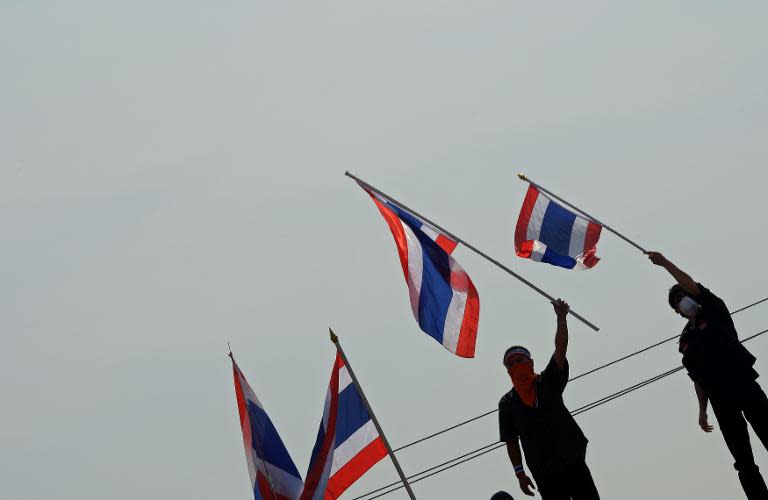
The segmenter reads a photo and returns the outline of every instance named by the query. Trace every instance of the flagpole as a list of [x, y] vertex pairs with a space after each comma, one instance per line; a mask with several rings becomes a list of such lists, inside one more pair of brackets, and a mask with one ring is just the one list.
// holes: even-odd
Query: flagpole
[[330, 339], [335, 345], [349, 373], [350, 377], [355, 385], [368, 412], [378, 432], [398, 474], [411, 500], [417, 500], [406, 477], [385, 435], [377, 418], [374, 413], [354, 372], [343, 350], [338, 338], [329, 326]]
[[[523, 277], [502, 264], [498, 261], [457, 236], [451, 233], [432, 221], [412, 209], [386, 194], [349, 172], [345, 172], [346, 176], [351, 178], [368, 189], [375, 192], [395, 204], [399, 206], [430, 224], [450, 238], [466, 247], [487, 260], [540, 294], [545, 297], [551, 302], [555, 302], [555, 298]], [[569, 313], [596, 332], [600, 330], [598, 327], [577, 313], [573, 309], [569, 309]]]
[[517, 174], [520, 179], [529, 183], [538, 189], [580, 213], [619, 237], [645, 254], [647, 251], [642, 247], [601, 221], [579, 208], [566, 201], [540, 185], [532, 181], [523, 174], [519, 173]]

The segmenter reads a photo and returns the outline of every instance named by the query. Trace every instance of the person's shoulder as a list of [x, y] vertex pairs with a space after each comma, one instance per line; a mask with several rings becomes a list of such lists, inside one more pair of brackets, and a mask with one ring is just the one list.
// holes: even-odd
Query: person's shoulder
[[516, 392], [512, 389], [506, 393], [500, 398], [499, 403], [499, 408], [504, 407], [508, 407], [512, 405], [514, 401], [516, 396]]

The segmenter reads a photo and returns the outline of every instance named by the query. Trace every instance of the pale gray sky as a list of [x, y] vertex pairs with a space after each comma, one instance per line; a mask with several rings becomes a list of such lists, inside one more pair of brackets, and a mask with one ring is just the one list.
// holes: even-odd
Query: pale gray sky
[[[539, 361], [550, 355], [555, 322], [548, 303], [464, 248], [454, 253], [478, 286], [482, 309], [476, 359], [455, 358], [417, 329], [391, 235], [372, 203], [342, 172], [350, 170], [441, 223], [571, 304], [603, 328], [597, 335], [572, 320], [570, 359], [574, 374], [679, 331], [682, 322], [665, 305], [670, 278], [634, 249], [607, 233], [599, 244], [600, 265], [590, 272], [571, 272], [519, 259], [513, 255], [513, 228], [526, 187], [513, 174], [521, 170], [650, 247], [661, 250], [735, 308], [768, 295], [764, 274], [768, 90], [766, 3], [757, 1], [597, 2], [421, 1], [358, 2], [4, 1], [0, 4], [0, 278], [0, 497], [11, 499], [249, 499], [249, 487], [226, 349], [227, 341], [304, 474], [315, 436], [333, 358], [326, 326], [334, 325], [394, 446], [494, 407], [510, 382], [498, 359], [510, 343], [528, 344]], [[605, 499], [741, 499], [735, 472], [719, 431], [707, 436], [698, 429], [695, 398], [688, 378], [682, 373], [578, 418], [591, 442], [587, 458]], [[521, 497], [505, 454], [500, 451], [414, 485], [419, 498], [483, 499], [502, 487]], [[680, 363], [674, 345], [670, 345], [568, 387], [567, 403], [576, 407]], [[496, 419], [492, 417], [400, 454], [406, 472], [414, 472], [497, 439]], [[349, 490], [348, 499], [392, 480], [396, 472], [385, 460]], [[742, 313], [736, 322], [743, 337], [768, 327], [765, 306]], [[768, 338], [750, 344], [761, 372], [768, 372]], [[757, 446], [758, 465], [768, 472], [768, 453]]]

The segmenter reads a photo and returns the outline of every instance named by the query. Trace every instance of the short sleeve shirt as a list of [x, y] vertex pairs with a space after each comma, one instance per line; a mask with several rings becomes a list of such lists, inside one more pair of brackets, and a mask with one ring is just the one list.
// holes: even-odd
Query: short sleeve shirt
[[500, 441], [505, 442], [521, 441], [528, 467], [534, 476], [541, 475], [556, 474], [568, 466], [583, 463], [585, 459], [587, 439], [564, 404], [562, 395], [567, 383], [569, 375], [568, 364], [561, 370], [553, 357], [537, 380], [536, 385], [538, 404], [536, 408], [525, 405], [514, 389], [503, 396], [499, 403], [499, 415]]
[[753, 367], [756, 359], [739, 341], [734, 324], [727, 307], [723, 301], [699, 283], [700, 296], [694, 298], [701, 307], [695, 319], [690, 321], [683, 330], [679, 342], [679, 350], [682, 355], [682, 361], [692, 380], [698, 381], [708, 393], [715, 392], [736, 380], [754, 380], [759, 376]]

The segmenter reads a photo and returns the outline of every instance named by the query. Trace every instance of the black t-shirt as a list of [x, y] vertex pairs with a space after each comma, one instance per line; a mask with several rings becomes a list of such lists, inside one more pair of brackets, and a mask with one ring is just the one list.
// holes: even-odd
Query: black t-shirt
[[679, 349], [683, 356], [682, 361], [692, 380], [697, 381], [708, 394], [716, 393], [723, 389], [728, 389], [734, 382], [755, 380], [759, 375], [753, 368], [756, 359], [739, 341], [735, 327], [727, 307], [723, 301], [699, 283], [700, 296], [693, 298], [701, 307], [695, 318], [689, 321], [680, 336]]
[[503, 396], [499, 403], [499, 416], [500, 438], [501, 442], [511, 442], [520, 439], [528, 467], [534, 476], [560, 473], [566, 466], [584, 463], [588, 441], [564, 404], [562, 394], [567, 383], [569, 375], [568, 364], [561, 370], [553, 357], [536, 382], [538, 406], [534, 408], [524, 404], [519, 396], [513, 389]]

